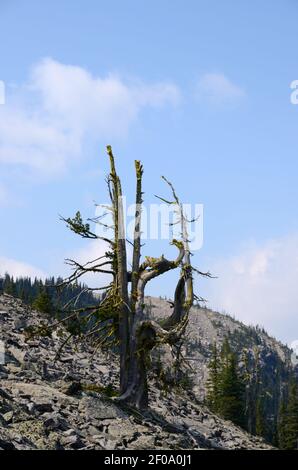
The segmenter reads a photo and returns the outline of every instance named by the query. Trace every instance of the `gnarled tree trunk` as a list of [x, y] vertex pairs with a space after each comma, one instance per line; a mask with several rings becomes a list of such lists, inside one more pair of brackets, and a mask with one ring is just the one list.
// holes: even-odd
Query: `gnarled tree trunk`
[[[144, 262], [140, 265], [141, 251], [141, 233], [142, 185], [143, 167], [139, 161], [135, 161], [136, 178], [135, 221], [133, 248], [132, 271], [128, 271], [127, 264], [126, 238], [124, 225], [122, 191], [119, 177], [116, 171], [112, 148], [108, 145], [107, 150], [110, 161], [110, 173], [108, 179], [109, 192], [111, 203], [110, 209], [113, 215], [113, 223], [114, 235], [111, 239], [98, 236], [90, 230], [90, 224], [84, 224], [79, 211], [73, 219], [64, 219], [71, 230], [84, 238], [100, 239], [108, 243], [110, 250], [102, 257], [82, 265], [70, 259], [70, 264], [75, 268], [74, 272], [64, 283], [76, 281], [79, 277], [88, 272], [113, 274], [113, 281], [106, 288], [106, 297], [96, 305], [88, 307], [89, 316], [93, 314], [96, 319], [94, 328], [87, 335], [98, 335], [102, 344], [110, 344], [109, 337], [119, 341], [120, 363], [120, 400], [139, 408], [147, 408], [148, 402], [147, 368], [151, 350], [158, 344], [167, 343], [173, 346], [181, 343], [181, 338], [187, 324], [189, 311], [194, 299], [192, 273], [194, 269], [191, 265], [187, 228], [187, 221], [181, 204], [172, 185], [164, 178], [172, 190], [173, 201], [162, 200], [177, 207], [181, 226], [181, 241], [173, 240], [172, 244], [180, 251], [175, 261], [166, 260], [163, 256], [159, 258], [146, 257]], [[181, 273], [176, 287], [172, 314], [167, 320], [162, 327], [151, 319], [145, 318], [144, 312], [145, 304], [145, 288], [147, 283], [154, 278], [180, 266]], [[69, 318], [79, 314], [81, 309], [75, 308]], [[127, 286], [131, 282], [130, 294]], [[102, 223], [94, 218], [95, 223]]]
[[148, 406], [147, 364], [151, 350], [160, 342], [174, 342], [178, 337], [179, 331], [167, 331], [155, 322], [151, 320], [146, 319], [144, 315], [145, 302], [144, 295], [146, 284], [154, 278], [166, 272], [179, 266], [183, 259], [185, 252], [183, 243], [175, 240], [173, 242], [179, 250], [179, 255], [175, 261], [169, 261], [163, 257], [156, 259], [149, 259], [139, 267], [139, 278], [137, 286], [137, 298], [130, 337], [130, 364], [129, 383], [126, 391], [119, 399], [132, 406], [139, 408], [147, 408]]
[[124, 221], [121, 182], [116, 172], [114, 158], [111, 147], [108, 145], [107, 149], [110, 160], [110, 178], [112, 189], [112, 203], [113, 207], [115, 255], [116, 259], [116, 281], [120, 304], [119, 309], [119, 336], [120, 358], [120, 392], [124, 393], [128, 385], [129, 358], [130, 354], [129, 341], [130, 316], [131, 312], [129, 303], [126, 244]]

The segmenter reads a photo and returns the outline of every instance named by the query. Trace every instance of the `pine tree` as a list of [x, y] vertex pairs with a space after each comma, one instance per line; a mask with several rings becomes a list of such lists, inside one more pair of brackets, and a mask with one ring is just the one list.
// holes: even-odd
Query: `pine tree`
[[220, 365], [218, 352], [216, 344], [214, 344], [212, 350], [212, 354], [210, 362], [208, 366], [209, 372], [209, 377], [207, 381], [207, 393], [206, 400], [207, 404], [211, 410], [215, 413], [219, 411], [219, 379]]
[[283, 399], [280, 405], [279, 410], [277, 427], [278, 439], [278, 447], [282, 449], [286, 448], [285, 447], [286, 437], [285, 433], [286, 427], [286, 416], [287, 408], [286, 401]]
[[232, 353], [230, 344], [228, 338], [225, 338], [222, 346], [220, 355], [223, 366], [228, 364], [228, 361], [231, 353]]
[[9, 276], [8, 274], [5, 275], [4, 284], [4, 293], [14, 296], [16, 295], [16, 290], [14, 280], [14, 278]]
[[266, 435], [266, 423], [264, 414], [264, 410], [263, 401], [261, 397], [260, 396], [257, 400], [256, 405], [256, 418], [255, 431], [256, 435], [263, 437]]
[[293, 450], [298, 449], [298, 387], [296, 379], [292, 378], [290, 382], [289, 392], [289, 396], [287, 406], [283, 405], [282, 413], [281, 414], [279, 424], [279, 442], [280, 448], [287, 450]]
[[63, 279], [58, 277], [55, 281], [54, 277], [45, 280], [45, 281], [35, 278], [33, 281], [27, 277], [14, 278], [7, 273], [4, 278], [0, 278], [0, 293], [5, 293], [21, 299], [25, 303], [28, 305], [33, 305], [43, 289], [47, 289], [47, 293], [51, 300], [52, 305], [55, 312], [61, 308], [74, 298], [78, 297], [76, 304], [77, 308], [81, 308], [92, 305], [97, 300], [90, 289], [89, 291], [84, 284], [77, 283], [73, 283], [66, 286], [62, 290], [57, 288], [63, 281]]
[[244, 415], [244, 382], [238, 370], [238, 366], [237, 355], [231, 349], [228, 339], [225, 339], [219, 357], [216, 346], [213, 347], [212, 357], [209, 366], [209, 379], [207, 385], [207, 403], [210, 409], [225, 419], [231, 420], [236, 424], [244, 427], [245, 422]]
[[297, 382], [293, 379], [290, 385], [289, 403], [287, 409], [287, 448], [292, 449], [298, 449], [298, 389]]
[[48, 289], [42, 288], [41, 288], [40, 292], [37, 297], [33, 303], [33, 308], [43, 313], [50, 314], [53, 310], [52, 302], [47, 290]]
[[[220, 414], [224, 419], [228, 419], [241, 426], [244, 426], [244, 386], [243, 381], [238, 371], [237, 355], [232, 352], [227, 352], [227, 356], [222, 357], [224, 359], [220, 375], [219, 386], [219, 406]], [[230, 349], [225, 344], [224, 353]]]

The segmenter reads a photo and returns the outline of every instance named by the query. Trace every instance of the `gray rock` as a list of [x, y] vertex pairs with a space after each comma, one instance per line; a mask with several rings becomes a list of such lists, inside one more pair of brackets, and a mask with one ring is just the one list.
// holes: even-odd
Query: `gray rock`
[[13, 326], [15, 330], [23, 330], [27, 325], [26, 319], [24, 318], [17, 318], [13, 320]]
[[43, 415], [43, 423], [45, 427], [48, 431], [56, 431], [58, 430], [65, 431], [69, 429], [69, 425], [65, 419], [64, 419], [56, 413], [48, 414], [50, 413], [46, 413], [44, 414]]
[[74, 435], [67, 436], [63, 436], [60, 440], [61, 444], [72, 449], [80, 449], [86, 446], [85, 445], [84, 443], [78, 435], [74, 434]]
[[13, 411], [11, 411], [4, 413], [2, 416], [2, 417], [4, 420], [6, 424], [10, 424], [11, 423], [13, 419], [14, 413]]
[[40, 413], [44, 413], [53, 411], [53, 404], [48, 402], [35, 402], [33, 403], [34, 405], [33, 410], [35, 410]]
[[87, 420], [98, 420], [111, 419], [119, 417], [120, 418], [126, 416], [119, 408], [109, 401], [105, 400], [104, 398], [84, 397], [81, 401], [79, 407], [79, 411], [84, 413]]
[[15, 445], [8, 439], [2, 439], [0, 436], [0, 448], [3, 450], [15, 450]]
[[[165, 397], [153, 380], [149, 382], [152, 413], [143, 414], [139, 412], [129, 414], [124, 412], [115, 401], [108, 399], [103, 393], [89, 392], [87, 385], [98, 384], [101, 390], [111, 384], [116, 390], [119, 386], [118, 367], [117, 358], [112, 354], [107, 355], [100, 351], [93, 355], [94, 350], [91, 345], [70, 341], [62, 354], [62, 360], [54, 361], [55, 357], [67, 334], [60, 325], [59, 332], [51, 337], [28, 339], [27, 333], [23, 330], [24, 318], [27, 327], [39, 325], [42, 320], [38, 313], [29, 309], [18, 300], [6, 295], [0, 295], [0, 310], [6, 312], [0, 315], [0, 330], [9, 355], [7, 365], [0, 365], [1, 382], [0, 395], [0, 449], [108, 449], [196, 449], [201, 448], [244, 449], [270, 449], [261, 439], [251, 436], [231, 423], [222, 420], [214, 415], [197, 400], [197, 395], [181, 392], [177, 395], [174, 390]], [[207, 378], [202, 373], [207, 370], [205, 353], [212, 345], [211, 336], [218, 332], [211, 326], [215, 315], [204, 311], [200, 317], [200, 323], [192, 323], [193, 331], [199, 331], [204, 350], [196, 358], [198, 365], [198, 376], [202, 382]], [[267, 360], [274, 363], [274, 355], [268, 355]], [[157, 310], [166, 307], [160, 300]], [[226, 320], [229, 329], [233, 324], [232, 320]], [[198, 396], [201, 389], [198, 385]], [[218, 340], [222, 340], [221, 332]]]
[[11, 395], [4, 390], [0, 388], [0, 397], [8, 400], [12, 399]]

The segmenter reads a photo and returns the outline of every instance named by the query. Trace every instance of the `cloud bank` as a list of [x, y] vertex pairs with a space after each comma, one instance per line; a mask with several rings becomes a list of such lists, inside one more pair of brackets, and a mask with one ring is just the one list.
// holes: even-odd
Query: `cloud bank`
[[63, 172], [72, 161], [82, 156], [83, 145], [86, 140], [90, 143], [103, 139], [107, 141], [111, 138], [125, 136], [143, 108], [151, 107], [158, 108], [169, 105], [176, 106], [180, 99], [180, 91], [174, 84], [166, 82], [148, 85], [140, 81], [127, 83], [114, 74], [104, 77], [94, 76], [82, 67], [62, 64], [48, 57], [34, 66], [27, 82], [21, 86], [7, 91], [6, 104], [0, 107], [0, 164], [23, 166], [41, 174], [52, 175]]
[[29, 277], [33, 278], [36, 277], [43, 280], [46, 276], [45, 272], [38, 268], [29, 264], [16, 260], [0, 256], [0, 276], [4, 276], [6, 272], [15, 277]]
[[246, 93], [245, 93], [244, 89], [234, 83], [227, 77], [223, 74], [217, 73], [206, 73], [199, 79], [196, 85], [196, 97], [199, 101], [204, 100], [214, 105], [219, 105], [237, 102], [244, 97]]
[[211, 267], [212, 273], [217, 274], [219, 278], [208, 283], [208, 297], [211, 307], [220, 311], [224, 310], [228, 313], [233, 314], [239, 319], [248, 324], [258, 324], [264, 326], [268, 332], [280, 339], [290, 343], [298, 338], [298, 290], [297, 286], [298, 274], [298, 233], [278, 239], [268, 241], [261, 246], [251, 245], [244, 249], [242, 253], [226, 258], [214, 263]]

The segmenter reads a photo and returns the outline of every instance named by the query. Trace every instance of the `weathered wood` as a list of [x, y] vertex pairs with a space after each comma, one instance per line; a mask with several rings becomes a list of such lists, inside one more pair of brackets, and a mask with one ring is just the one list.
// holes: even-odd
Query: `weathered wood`
[[179, 266], [183, 259], [185, 252], [183, 243], [174, 240], [172, 243], [179, 249], [179, 253], [175, 261], [170, 261], [162, 257], [155, 259], [148, 258], [141, 266], [137, 288], [137, 298], [130, 337], [130, 364], [129, 383], [126, 392], [120, 398], [120, 400], [138, 408], [144, 408], [148, 407], [147, 362], [150, 352], [157, 343], [157, 338], [163, 336], [165, 343], [169, 338], [169, 333], [163, 329], [156, 323], [145, 318], [144, 313], [144, 296], [146, 284], [154, 278], [162, 274]]
[[[92, 232], [89, 225], [84, 223], [78, 211], [74, 219], [64, 219], [71, 230], [85, 238], [101, 239], [109, 243], [109, 249], [102, 258], [88, 262], [84, 265], [78, 263], [73, 260], [69, 260], [69, 264], [74, 268], [74, 272], [65, 282], [70, 283], [87, 272], [105, 273], [112, 274], [113, 280], [107, 287], [106, 294], [100, 304], [91, 308], [90, 315], [94, 312], [99, 318], [87, 336], [97, 334], [101, 339], [100, 345], [109, 343], [110, 336], [114, 339], [116, 345], [119, 340], [120, 368], [120, 400], [139, 408], [148, 408], [148, 396], [147, 373], [151, 350], [160, 343], [168, 343], [178, 351], [177, 345], [182, 346], [182, 337], [188, 321], [188, 315], [194, 299], [192, 274], [194, 270], [191, 265], [187, 226], [188, 222], [183, 211], [183, 207], [176, 194], [173, 185], [165, 179], [172, 191], [174, 201], [169, 201], [161, 198], [166, 204], [176, 204], [181, 228], [181, 241], [173, 240], [172, 244], [180, 251], [175, 260], [169, 260], [162, 256], [158, 258], [145, 257], [145, 261], [141, 263], [141, 221], [143, 197], [142, 187], [143, 167], [139, 161], [135, 161], [136, 182], [135, 211], [132, 270], [128, 271], [121, 182], [116, 170], [115, 161], [111, 146], [107, 146], [107, 151], [110, 162], [110, 172], [107, 180], [111, 205], [107, 207], [112, 211], [114, 235], [109, 239], [103, 238]], [[162, 326], [145, 316], [145, 289], [148, 282], [157, 277], [169, 271], [181, 267], [179, 279], [176, 287], [173, 306], [173, 313]], [[131, 282], [130, 294], [128, 287]]]
[[140, 161], [135, 161], [136, 179], [136, 197], [135, 220], [134, 234], [133, 251], [132, 271], [131, 284], [131, 303], [133, 313], [137, 299], [137, 288], [139, 276], [139, 271], [141, 252], [141, 222], [142, 202], [143, 204], [142, 195], [142, 184], [143, 168]]
[[117, 289], [120, 301], [119, 312], [119, 337], [120, 359], [120, 392], [122, 393], [126, 390], [128, 383], [129, 357], [129, 324], [130, 310], [128, 289], [127, 261], [125, 231], [123, 212], [123, 207], [121, 183], [116, 171], [114, 158], [112, 148], [108, 145], [107, 150], [110, 160], [110, 177], [112, 189], [112, 199], [114, 226], [114, 238], [116, 261], [116, 271]]

